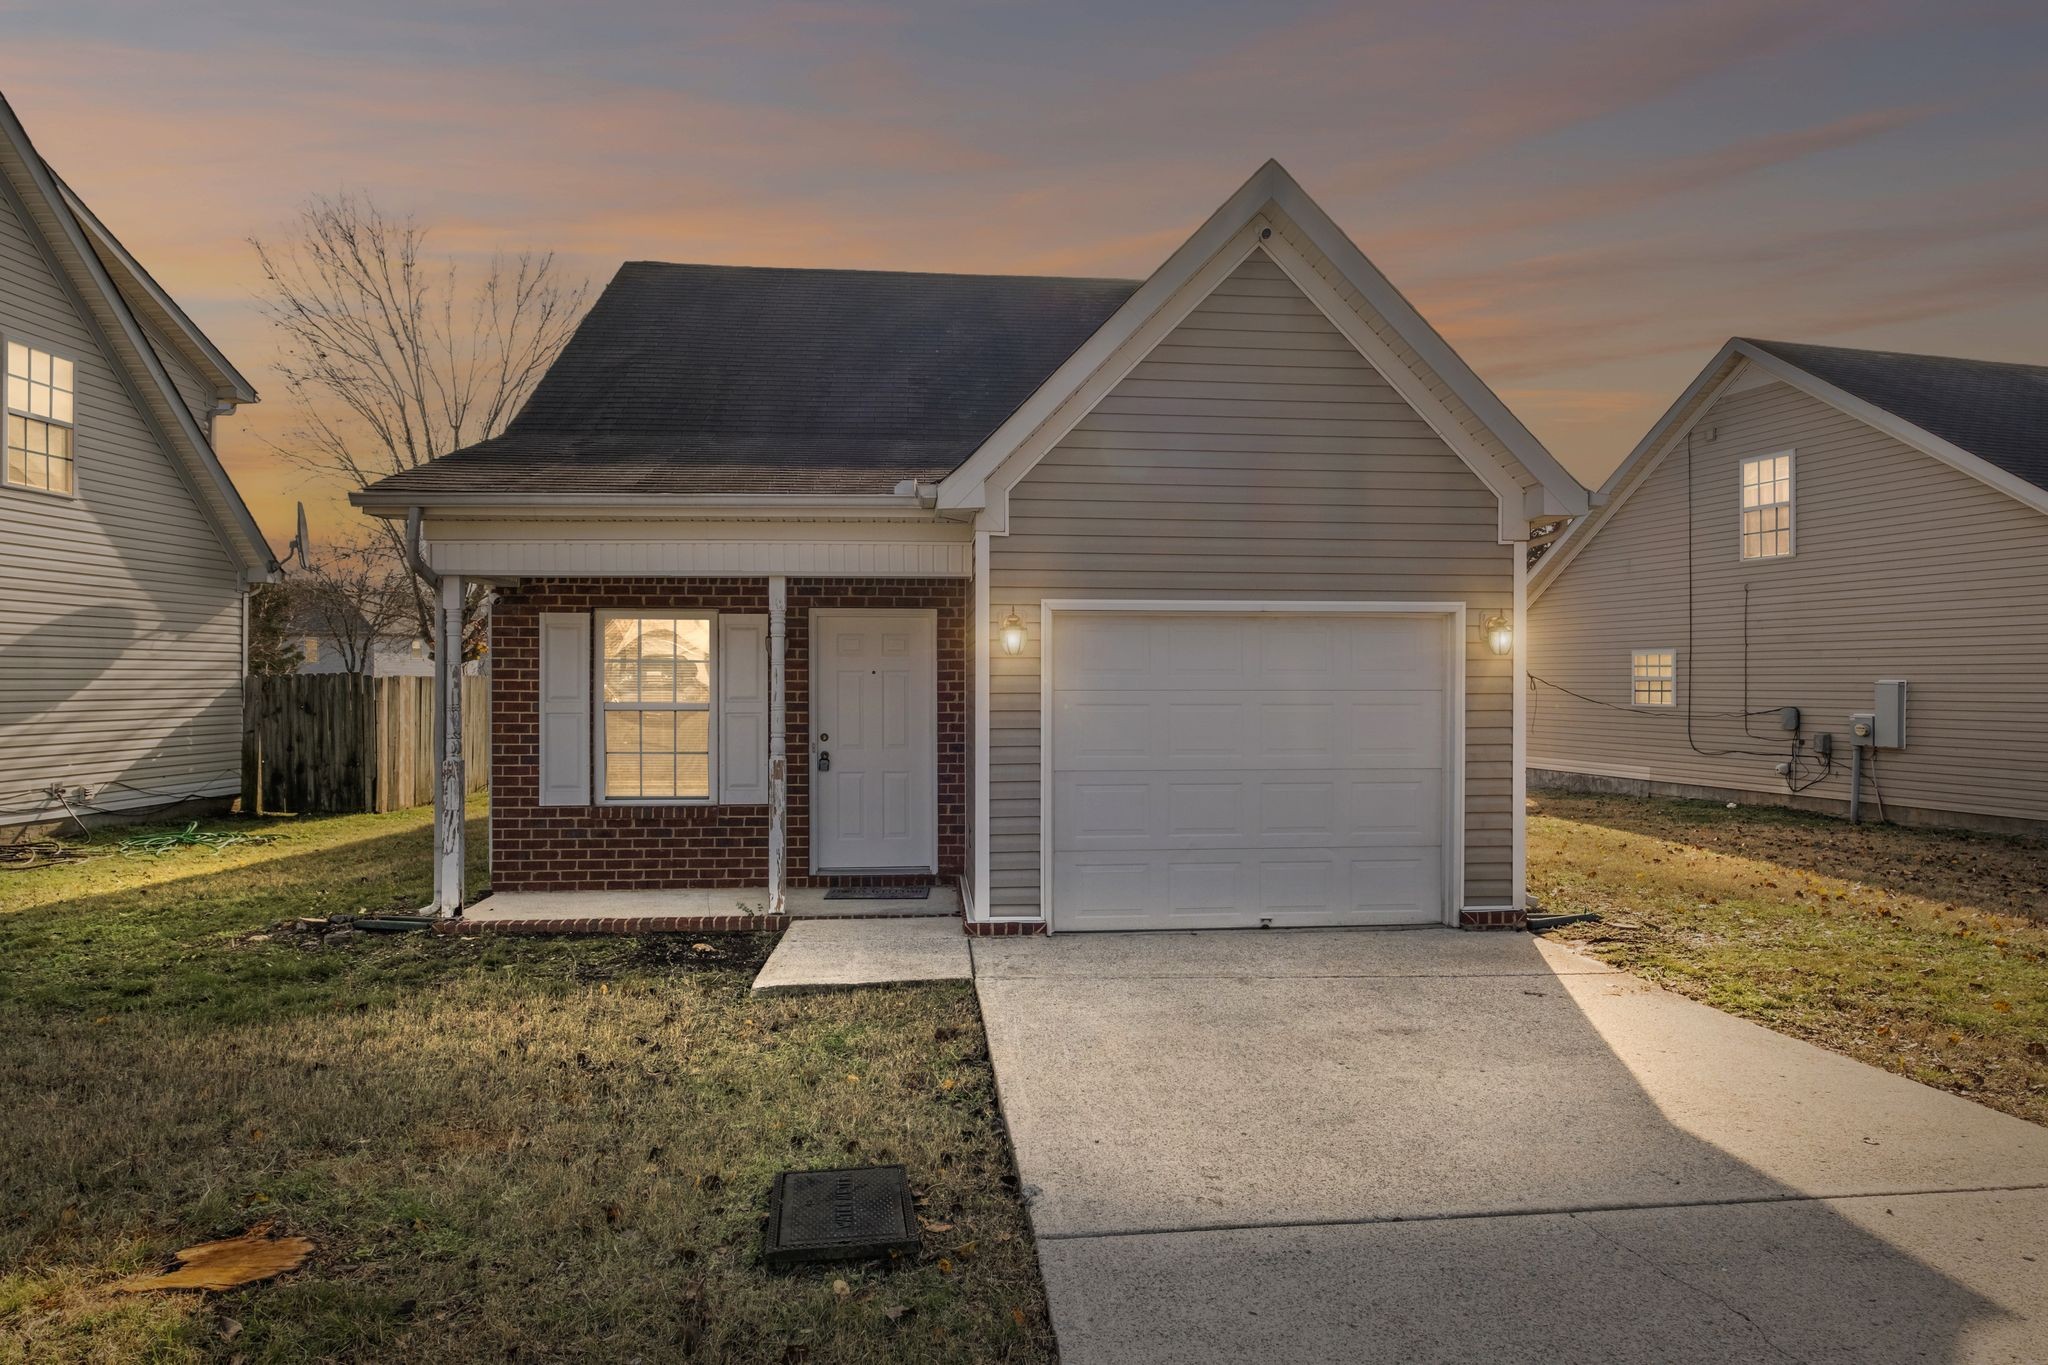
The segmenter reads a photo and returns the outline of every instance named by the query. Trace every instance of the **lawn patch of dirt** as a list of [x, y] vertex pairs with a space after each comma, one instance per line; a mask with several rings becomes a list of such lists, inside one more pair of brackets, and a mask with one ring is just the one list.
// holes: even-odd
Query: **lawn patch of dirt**
[[1604, 921], [1555, 932], [1612, 963], [1719, 1008], [2036, 1122], [2048, 1124], [2048, 847], [2034, 840], [1844, 823], [1785, 810], [1728, 809], [1713, 803], [1547, 795], [1532, 803], [1529, 882], [1547, 911], [1598, 911]]

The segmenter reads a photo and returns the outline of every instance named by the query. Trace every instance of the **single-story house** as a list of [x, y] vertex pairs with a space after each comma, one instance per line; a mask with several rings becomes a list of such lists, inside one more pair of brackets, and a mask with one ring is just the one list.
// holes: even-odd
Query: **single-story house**
[[212, 447], [214, 420], [257, 396], [228, 360], [38, 152], [10, 106], [0, 98], [0, 364], [4, 364], [4, 457], [0, 463], [0, 771], [0, 837], [14, 838], [50, 825], [197, 803], [225, 806], [239, 791], [242, 681], [247, 640], [246, 587], [277, 577], [272, 553]]
[[303, 675], [350, 674], [379, 677], [435, 675], [431, 644], [412, 630], [373, 630], [356, 612], [352, 621], [338, 625], [321, 609], [302, 609], [292, 618], [292, 636], [301, 659], [294, 672]]
[[1604, 503], [1569, 531], [1532, 572], [1528, 628], [1532, 780], [1540, 785], [1786, 804], [1909, 822], [2048, 831], [2048, 418], [2048, 367], [1736, 338], [1726, 344], [1603, 486]]
[[[1145, 281], [628, 263], [505, 432], [358, 493], [370, 513], [402, 519], [449, 607], [467, 579], [493, 583], [491, 883], [494, 893], [757, 887], [774, 910], [792, 886], [957, 884], [972, 932], [1287, 925], [1519, 923], [1523, 901], [1521, 607], [1530, 525], [1584, 511], [1586, 494], [1277, 163], [1267, 163]], [[460, 825], [444, 800], [436, 897], [443, 912], [461, 906]]]

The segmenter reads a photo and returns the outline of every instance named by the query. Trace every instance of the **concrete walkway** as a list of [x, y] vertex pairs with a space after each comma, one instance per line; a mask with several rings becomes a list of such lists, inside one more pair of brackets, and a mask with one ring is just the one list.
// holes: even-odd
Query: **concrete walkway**
[[968, 942], [959, 919], [926, 917], [889, 919], [812, 919], [796, 922], [786, 931], [753, 983], [754, 993], [786, 992], [922, 981], [970, 978], [972, 971]]
[[2048, 1131], [1728, 1017], [1526, 935], [1421, 930], [1068, 936], [976, 942], [977, 985], [1066, 1365], [1114, 1361], [2023, 1361], [2048, 1359]]

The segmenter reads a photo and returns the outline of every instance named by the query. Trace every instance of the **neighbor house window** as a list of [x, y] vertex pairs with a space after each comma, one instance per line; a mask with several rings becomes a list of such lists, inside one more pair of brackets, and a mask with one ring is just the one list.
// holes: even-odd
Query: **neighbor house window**
[[73, 437], [75, 369], [72, 360], [11, 340], [6, 345], [6, 482], [12, 485], [69, 495], [75, 488]]
[[600, 618], [600, 683], [602, 691], [600, 746], [603, 796], [610, 800], [708, 800], [710, 796], [710, 758], [713, 620], [707, 616], [607, 615]]
[[1637, 706], [1670, 707], [1675, 705], [1676, 655], [1674, 649], [1634, 650], [1631, 656], [1631, 703]]
[[1741, 557], [1746, 560], [1787, 556], [1792, 553], [1793, 518], [1793, 455], [1789, 452], [1744, 460], [1741, 465]]

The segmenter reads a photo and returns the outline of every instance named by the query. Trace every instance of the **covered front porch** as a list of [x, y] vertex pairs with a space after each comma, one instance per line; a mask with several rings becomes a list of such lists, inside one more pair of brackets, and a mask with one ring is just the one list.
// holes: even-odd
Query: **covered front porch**
[[[490, 622], [491, 663], [489, 894], [462, 884], [461, 826], [444, 808], [433, 911], [465, 926], [608, 933], [778, 928], [804, 918], [963, 916], [971, 802], [969, 801], [971, 638], [976, 628], [969, 560], [957, 540], [912, 541], [910, 551], [819, 562], [819, 541], [767, 540], [741, 545], [689, 546], [696, 526], [669, 523], [668, 573], [564, 573], [558, 549], [463, 539], [471, 524], [425, 542], [428, 558], [490, 580], [495, 596]], [[451, 616], [471, 575], [441, 572], [441, 602]], [[445, 756], [442, 792], [452, 791], [459, 754]], [[443, 736], [460, 728], [444, 692]], [[856, 542], [864, 551], [902, 549], [881, 539]]]

